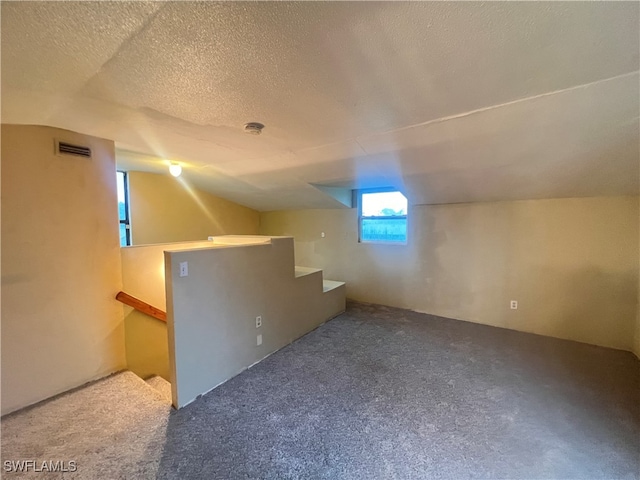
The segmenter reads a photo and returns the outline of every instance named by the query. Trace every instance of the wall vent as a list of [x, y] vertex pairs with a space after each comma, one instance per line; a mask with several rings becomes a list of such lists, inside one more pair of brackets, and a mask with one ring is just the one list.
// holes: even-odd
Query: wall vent
[[58, 141], [57, 144], [57, 154], [79, 156], [87, 158], [91, 158], [91, 150], [89, 147], [74, 145], [66, 142]]

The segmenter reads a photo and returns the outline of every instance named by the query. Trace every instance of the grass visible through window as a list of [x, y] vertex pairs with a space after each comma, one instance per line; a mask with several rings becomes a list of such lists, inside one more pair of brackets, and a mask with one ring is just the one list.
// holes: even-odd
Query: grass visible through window
[[359, 194], [359, 221], [360, 242], [399, 243], [403, 244], [407, 242], [407, 213], [408, 203], [406, 198], [400, 191], [361, 190]]

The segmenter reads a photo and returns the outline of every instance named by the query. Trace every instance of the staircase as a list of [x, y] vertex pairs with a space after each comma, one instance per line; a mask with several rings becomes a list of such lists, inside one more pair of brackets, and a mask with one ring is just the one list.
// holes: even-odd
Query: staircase
[[[159, 377], [151, 378], [146, 382], [130, 371], [123, 371], [4, 417], [1, 422], [2, 434], [2, 463], [30, 459], [65, 461], [67, 469], [70, 461], [74, 461], [77, 471], [68, 478], [96, 479], [113, 478], [154, 478], [160, 463], [172, 407], [166, 393], [169, 383]], [[31, 471], [4, 474], [13, 478], [43, 478]], [[57, 474], [40, 473], [44, 478], [62, 478]]]
[[165, 400], [170, 404], [172, 400], [171, 385], [168, 381], [157, 375], [155, 375], [145, 380], [146, 383], [160, 393]]
[[[214, 246], [168, 251], [166, 246], [154, 246], [123, 250], [123, 285], [139, 286], [140, 291], [120, 292], [116, 299], [134, 308], [126, 313], [125, 322], [127, 361], [131, 370], [120, 372], [57, 396], [2, 418], [1, 458], [5, 473], [14, 478], [96, 478], [155, 478], [164, 452], [167, 432], [171, 431], [172, 397], [179, 398], [180, 378], [173, 386], [162, 377], [168, 377], [168, 356], [165, 279], [156, 273], [164, 270], [164, 258], [185, 256], [194, 267], [188, 278], [172, 277], [173, 287], [193, 277], [215, 275], [219, 263], [243, 252], [238, 248], [245, 244], [253, 262], [232, 261], [221, 279], [213, 276], [187, 289], [193, 305], [198, 300], [207, 312], [219, 312], [221, 303], [207, 304], [212, 294], [234, 282], [233, 290], [246, 290], [241, 300], [222, 298], [225, 307], [232, 305], [234, 309], [210, 322], [208, 314], [201, 325], [199, 319], [178, 311], [188, 322], [176, 321], [176, 310], [181, 304], [174, 291], [171, 299], [173, 307], [170, 325], [175, 333], [176, 328], [209, 329], [207, 341], [203, 349], [201, 334], [191, 335], [197, 345], [182, 345], [180, 361], [184, 372], [196, 373], [206, 378], [185, 394], [187, 401], [175, 405], [184, 406], [199, 394], [206, 392], [342, 312], [345, 307], [345, 284], [324, 279], [320, 269], [293, 266], [293, 241], [292, 237], [215, 237]], [[237, 314], [252, 297], [278, 285], [269, 295], [264, 294], [249, 313]], [[141, 331], [126, 322], [132, 319], [152, 322]], [[265, 315], [265, 324], [253, 326], [255, 311]], [[143, 347], [140, 359], [133, 357], [137, 346], [131, 337], [136, 337]], [[244, 275], [238, 275], [236, 264], [254, 266]], [[217, 286], [197, 298], [198, 285]], [[217, 358], [207, 356], [211, 352], [219, 355], [226, 347], [228, 355]], [[43, 470], [42, 461], [51, 462], [55, 470]], [[145, 373], [133, 367], [144, 360]], [[215, 372], [216, 377], [209, 375], [222, 365], [229, 370]], [[187, 363], [195, 357], [197, 368], [191, 368]], [[248, 279], [254, 280], [263, 275], [252, 287], [247, 284]], [[228, 342], [235, 341], [236, 348], [228, 350]], [[226, 332], [227, 338], [221, 338], [218, 330]], [[242, 321], [251, 323], [249, 328], [242, 327]], [[210, 263], [207, 268], [199, 268], [206, 262]]]
[[[293, 237], [241, 236], [219, 236], [203, 242], [140, 246], [133, 249], [122, 249], [123, 291], [116, 298], [133, 309], [125, 309], [125, 344], [128, 368], [142, 378], [158, 375], [174, 382], [173, 403], [179, 408], [322, 324], [345, 310], [345, 283], [324, 279], [322, 269], [296, 266]], [[165, 386], [162, 391], [171, 392], [171, 388]]]

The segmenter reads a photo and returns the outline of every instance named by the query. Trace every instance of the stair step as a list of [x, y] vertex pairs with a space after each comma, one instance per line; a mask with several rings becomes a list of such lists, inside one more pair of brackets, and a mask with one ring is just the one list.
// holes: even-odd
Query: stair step
[[308, 275], [313, 274], [318, 272], [322, 272], [322, 269], [316, 268], [299, 266], [295, 266], [295, 277], [297, 278]]
[[171, 383], [161, 377], [156, 375], [145, 380], [146, 383], [156, 390], [170, 403], [172, 402]]
[[325, 293], [345, 285], [345, 282], [334, 281], [330, 280], [323, 280], [323, 293]]
[[[2, 434], [2, 460], [27, 458], [76, 460], [79, 474], [84, 478], [139, 478], [143, 471], [146, 478], [155, 478], [166, 442], [166, 433], [171, 410], [170, 405], [165, 401], [139, 377], [130, 371], [124, 371], [3, 417], [1, 422]], [[27, 475], [18, 478], [45, 478]]]

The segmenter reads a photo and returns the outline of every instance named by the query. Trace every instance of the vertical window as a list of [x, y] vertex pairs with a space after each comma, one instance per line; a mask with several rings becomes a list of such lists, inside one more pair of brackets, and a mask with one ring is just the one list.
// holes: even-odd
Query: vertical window
[[406, 198], [401, 192], [391, 189], [373, 189], [371, 190], [359, 190], [358, 195], [359, 235], [359, 241], [366, 243], [384, 243], [407, 244], [407, 215], [408, 203]]
[[121, 246], [126, 246], [131, 245], [130, 227], [129, 220], [128, 190], [127, 181], [127, 173], [122, 171], [117, 171], [117, 189], [118, 199], [119, 221], [120, 243]]

